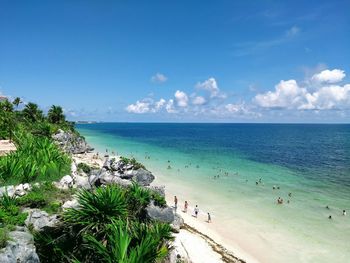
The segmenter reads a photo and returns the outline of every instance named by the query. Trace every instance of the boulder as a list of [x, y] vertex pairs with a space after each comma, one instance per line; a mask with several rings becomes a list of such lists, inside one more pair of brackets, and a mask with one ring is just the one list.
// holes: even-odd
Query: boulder
[[74, 181], [73, 189], [74, 188], [80, 188], [87, 189], [91, 189], [91, 186], [89, 181], [89, 177], [86, 176], [76, 175]]
[[123, 179], [131, 179], [135, 176], [133, 175], [136, 175], [136, 171], [131, 170], [129, 171], [124, 172], [126, 173], [120, 174], [120, 177]]
[[15, 194], [15, 187], [12, 185], [8, 186], [6, 186], [0, 187], [0, 196], [3, 196], [6, 192], [9, 197], [13, 197]]
[[24, 196], [26, 194], [26, 190], [25, 192], [23, 184], [19, 184], [21, 185], [17, 185], [15, 188], [15, 195], [18, 196]]
[[62, 209], [65, 210], [69, 208], [77, 208], [79, 207], [79, 203], [77, 199], [72, 199], [74, 200], [69, 200], [65, 202], [62, 206]]
[[57, 215], [51, 215], [51, 216], [46, 212], [39, 209], [24, 209], [25, 212], [28, 212], [28, 216], [26, 220], [25, 219], [25, 223], [27, 227], [31, 225], [33, 226], [36, 231], [40, 231], [45, 229], [46, 228], [54, 227], [59, 221], [57, 217]]
[[55, 184], [57, 188], [62, 189], [67, 189], [73, 187], [73, 183], [74, 183], [73, 179], [70, 175], [67, 175], [63, 176], [59, 182]]
[[115, 176], [108, 171], [102, 171], [98, 178], [100, 184], [109, 185], [107, 184], [112, 184]]
[[174, 219], [172, 223], [171, 224], [171, 225], [173, 229], [176, 233], [179, 233], [180, 229], [184, 226], [184, 220], [179, 214], [175, 214], [174, 217]]
[[117, 161], [112, 162], [111, 165], [111, 169], [114, 171], [124, 171], [125, 167], [124, 161], [123, 163], [120, 159], [119, 161], [115, 162]]
[[139, 184], [143, 186], [148, 186], [152, 183], [155, 178], [153, 174], [150, 172], [146, 170], [141, 168], [141, 169], [136, 170], [134, 174], [133, 179], [135, 181]]
[[52, 136], [52, 137], [61, 148], [68, 153], [75, 154], [79, 154], [87, 152], [91, 152], [93, 149], [86, 142], [84, 138], [74, 133], [67, 131], [67, 132], [60, 129], [56, 134]]
[[22, 227], [17, 227], [16, 230], [9, 233], [10, 240], [7, 243], [6, 247], [0, 250], [0, 262], [3, 263], [19, 263], [17, 262], [24, 263], [39, 263], [40, 261], [38, 256], [36, 252], [36, 249], [34, 245], [34, 239], [32, 235]]
[[174, 216], [173, 209], [169, 207], [162, 208], [154, 205], [152, 202], [151, 204], [146, 207], [147, 215], [152, 219], [157, 220], [161, 222], [168, 223], [172, 223], [174, 220]]
[[121, 177], [114, 177], [113, 182], [115, 184], [117, 184], [123, 187], [127, 187], [131, 185], [132, 185], [132, 182], [130, 180], [119, 178]]

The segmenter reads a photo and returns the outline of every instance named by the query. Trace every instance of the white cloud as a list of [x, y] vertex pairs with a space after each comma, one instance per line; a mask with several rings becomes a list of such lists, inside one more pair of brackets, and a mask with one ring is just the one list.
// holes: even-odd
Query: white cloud
[[188, 103], [188, 97], [186, 93], [182, 91], [177, 90], [174, 95], [177, 102], [177, 105], [180, 107], [187, 107]]
[[343, 79], [346, 75], [343, 70], [335, 69], [331, 70], [324, 70], [317, 74], [313, 75], [312, 80], [322, 83], [336, 83], [342, 81]]
[[169, 113], [176, 113], [177, 111], [175, 109], [174, 105], [174, 101], [175, 100], [171, 99], [167, 102], [166, 107], [166, 111]]
[[131, 104], [126, 107], [126, 111], [130, 113], [135, 113], [139, 114], [148, 113], [150, 110], [150, 103], [145, 101], [138, 101], [134, 104]]
[[211, 99], [218, 96], [220, 91], [217, 84], [216, 79], [211, 77], [203, 82], [199, 82], [196, 84], [196, 88], [204, 90], [209, 91]]
[[157, 102], [155, 104], [155, 110], [157, 111], [163, 108], [163, 107], [166, 103], [166, 100], [162, 98]]
[[167, 81], [168, 79], [164, 74], [160, 73], [156, 73], [155, 75], [151, 77], [151, 81], [155, 83], [163, 83]]
[[197, 105], [202, 105], [206, 103], [206, 99], [204, 97], [200, 96], [197, 96], [193, 98], [192, 103], [192, 104]]
[[279, 84], [275, 86], [275, 91], [269, 91], [263, 94], [257, 94], [254, 99], [257, 104], [262, 107], [269, 108], [291, 108], [300, 101], [301, 97], [306, 93], [305, 89], [299, 87], [295, 80], [289, 80], [285, 81], [281, 80]]
[[[306, 81], [306, 86], [300, 87], [295, 80], [282, 81], [276, 86], [274, 91], [269, 91], [265, 93], [256, 95], [253, 100], [258, 106], [265, 108], [275, 108], [301, 110], [330, 110], [335, 109], [339, 110], [350, 109], [350, 83], [343, 86], [339, 85], [322, 85], [315, 88], [311, 85], [309, 81]], [[317, 80], [320, 84], [329, 82], [331, 83], [340, 81], [346, 76], [343, 70], [325, 70], [317, 74], [313, 75], [312, 80]]]
[[286, 36], [289, 37], [293, 37], [299, 34], [300, 32], [300, 28], [296, 26], [293, 26], [293, 27], [286, 31]]

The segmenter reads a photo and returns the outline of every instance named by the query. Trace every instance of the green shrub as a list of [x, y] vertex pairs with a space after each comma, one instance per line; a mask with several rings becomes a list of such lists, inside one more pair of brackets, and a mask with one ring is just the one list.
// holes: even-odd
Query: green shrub
[[139, 169], [146, 169], [144, 165], [138, 162], [137, 162], [135, 158], [130, 158], [132, 159], [125, 157], [120, 157], [122, 162], [124, 162], [126, 164], [132, 164], [136, 170]]
[[16, 184], [37, 181], [52, 181], [58, 179], [70, 170], [70, 165], [71, 161], [69, 157], [60, 150], [50, 139], [43, 137], [35, 137], [32, 135], [19, 134], [17, 140], [19, 141], [17, 151], [13, 152], [6, 156], [0, 158], [0, 182], [6, 182], [8, 184]]
[[89, 174], [91, 171], [91, 167], [85, 163], [79, 163], [77, 167], [78, 169], [83, 171], [84, 173]]
[[17, 206], [16, 201], [14, 197], [10, 197], [6, 194], [4, 194], [0, 199], [0, 227], [8, 226], [13, 225], [24, 225], [24, 222], [27, 217], [27, 213], [22, 213], [20, 209], [21, 208]]
[[8, 229], [6, 228], [0, 228], [0, 249], [6, 247], [7, 243], [7, 242], [9, 239]]

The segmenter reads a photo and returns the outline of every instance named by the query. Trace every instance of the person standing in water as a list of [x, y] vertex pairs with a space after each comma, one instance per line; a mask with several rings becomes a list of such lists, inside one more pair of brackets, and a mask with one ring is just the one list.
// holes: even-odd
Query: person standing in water
[[188, 202], [186, 201], [185, 200], [184, 208], [184, 212], [187, 213], [188, 206]]
[[207, 213], [208, 217], [208, 221], [206, 222], [211, 223], [211, 216], [209, 212]]
[[342, 216], [346, 216], [346, 211], [344, 209], [342, 214], [344, 215]]
[[196, 219], [198, 216], [199, 208], [198, 210], [198, 205], [196, 205], [194, 211]]

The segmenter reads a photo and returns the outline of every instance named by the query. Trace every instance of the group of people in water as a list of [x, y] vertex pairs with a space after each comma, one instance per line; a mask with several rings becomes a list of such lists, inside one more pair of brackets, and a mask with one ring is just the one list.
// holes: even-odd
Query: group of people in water
[[[198, 205], [195, 205], [195, 207], [193, 211], [193, 216], [196, 218], [198, 218], [199, 210]], [[178, 200], [177, 196], [174, 196], [174, 208], [175, 214], [177, 211], [178, 204]], [[187, 199], [184, 203], [184, 210], [183, 208], [182, 212], [187, 213], [188, 209], [188, 204], [189, 206]], [[207, 213], [207, 221], [205, 222], [210, 223], [212, 222], [210, 213], [208, 211]]]

